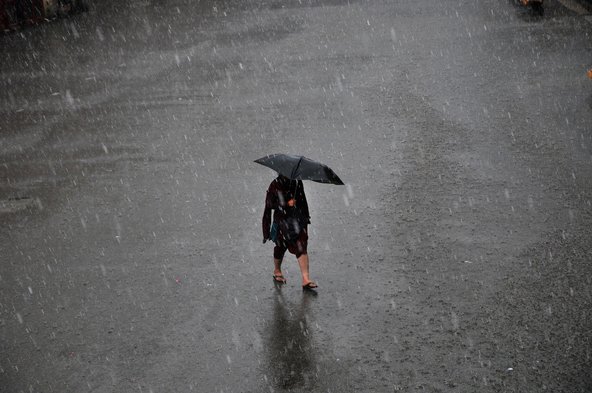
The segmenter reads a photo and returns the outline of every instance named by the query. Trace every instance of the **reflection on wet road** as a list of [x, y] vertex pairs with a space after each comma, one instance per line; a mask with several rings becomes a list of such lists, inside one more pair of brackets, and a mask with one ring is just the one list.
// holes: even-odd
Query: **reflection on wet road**
[[273, 316], [267, 328], [265, 336], [267, 367], [264, 373], [268, 373], [271, 380], [271, 385], [280, 390], [290, 390], [296, 388], [313, 388], [318, 377], [317, 362], [315, 351], [315, 341], [308, 323], [315, 318], [312, 305], [315, 300], [316, 294], [304, 291], [298, 303], [294, 304], [284, 296], [282, 290], [278, 288], [273, 301]]

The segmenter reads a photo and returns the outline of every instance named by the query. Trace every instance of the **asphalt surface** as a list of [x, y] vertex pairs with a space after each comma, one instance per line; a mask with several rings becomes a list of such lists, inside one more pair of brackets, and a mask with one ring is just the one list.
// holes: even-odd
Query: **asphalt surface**
[[[592, 81], [585, 76], [592, 64], [591, 15], [548, 0], [543, 17], [510, 1], [311, 1], [167, 1], [100, 2], [87, 13], [0, 36], [0, 97], [0, 391], [5, 392], [542, 392], [591, 392], [592, 266]], [[252, 160], [276, 151], [304, 155], [328, 163], [347, 185], [343, 187], [305, 183], [312, 219], [309, 249], [312, 276], [320, 285], [317, 295], [302, 292], [296, 258], [287, 255], [283, 268], [289, 284], [277, 289], [272, 282], [272, 246], [261, 242], [261, 220], [265, 190], [275, 174]]]

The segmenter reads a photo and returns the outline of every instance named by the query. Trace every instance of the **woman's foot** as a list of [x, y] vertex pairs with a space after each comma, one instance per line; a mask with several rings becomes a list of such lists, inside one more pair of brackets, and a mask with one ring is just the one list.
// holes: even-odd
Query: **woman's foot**
[[282, 273], [281, 272], [279, 273], [275, 273], [273, 274], [273, 278], [274, 282], [281, 284], [283, 284], [287, 283], [287, 281], [284, 277]]
[[311, 281], [310, 281], [302, 286], [303, 290], [313, 290], [317, 288], [318, 288], [318, 286], [315, 282]]

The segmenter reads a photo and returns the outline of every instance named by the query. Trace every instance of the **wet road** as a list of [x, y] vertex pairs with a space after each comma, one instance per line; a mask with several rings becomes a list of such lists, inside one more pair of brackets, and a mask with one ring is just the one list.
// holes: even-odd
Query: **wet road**
[[[10, 392], [253, 392], [276, 391], [348, 392], [443, 391], [590, 391], [590, 287], [592, 168], [592, 83], [584, 74], [590, 63], [590, 15], [549, 0], [543, 18], [511, 2], [434, 1], [269, 1], [155, 1], [105, 2], [84, 14], [0, 37], [0, 111], [0, 250], [0, 390]], [[260, 224], [265, 191], [274, 174], [252, 160], [275, 151], [302, 154], [329, 164], [347, 185], [342, 187], [305, 183], [312, 219], [309, 249], [312, 276], [320, 285], [317, 297], [301, 292], [296, 259], [287, 256], [284, 270], [289, 283], [279, 290], [272, 284], [271, 244], [262, 245]]]

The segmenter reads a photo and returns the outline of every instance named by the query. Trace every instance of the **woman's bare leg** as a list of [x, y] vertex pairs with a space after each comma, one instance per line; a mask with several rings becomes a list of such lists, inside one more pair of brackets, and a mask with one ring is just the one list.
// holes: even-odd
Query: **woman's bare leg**
[[278, 259], [274, 258], [274, 274], [273, 272], [274, 280], [278, 283], [286, 283], [287, 281], [283, 276], [283, 274], [281, 270], [282, 259]]
[[[298, 261], [302, 276], [302, 284], [303, 286], [308, 284], [312, 282], [310, 279], [309, 274], [309, 261], [308, 256], [307, 254], [303, 254], [298, 257]], [[313, 283], [315, 288], [316, 286], [317, 285]]]
[[282, 275], [281, 267], [282, 261], [283, 260], [279, 259], [274, 258], [274, 276]]

